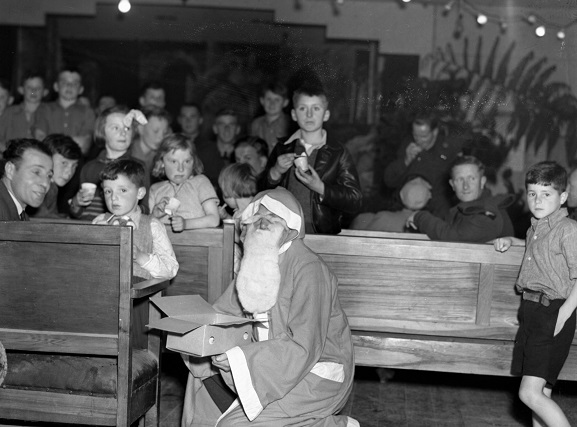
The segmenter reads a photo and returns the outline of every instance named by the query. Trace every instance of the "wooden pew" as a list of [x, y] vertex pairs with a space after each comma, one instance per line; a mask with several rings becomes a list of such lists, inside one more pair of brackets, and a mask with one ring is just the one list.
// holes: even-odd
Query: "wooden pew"
[[234, 224], [225, 222], [221, 227], [185, 231], [180, 233], [173, 233], [168, 225], [167, 232], [180, 265], [178, 275], [171, 281], [171, 285], [166, 292], [166, 296], [198, 294], [211, 303], [215, 301], [229, 285], [233, 278], [234, 248]]
[[[365, 237], [358, 235], [307, 235], [304, 242], [325, 260], [339, 278], [339, 296], [353, 332], [356, 365], [505, 376], [509, 376], [513, 344], [518, 325], [516, 317], [521, 298], [515, 294], [514, 287], [524, 252], [524, 247], [513, 247], [504, 253], [496, 252], [491, 244], [475, 244], [440, 242], [404, 238], [406, 234], [387, 233], [384, 238], [375, 232]], [[577, 380], [577, 339], [559, 378], [567, 380]]]
[[[81, 424], [128, 426], [137, 420], [158, 426], [160, 375], [160, 335], [155, 330], [148, 334], [147, 346], [143, 349], [133, 349], [132, 324], [133, 302], [159, 293], [168, 285], [167, 281], [153, 280], [132, 284], [132, 229], [128, 227], [103, 227], [80, 223], [0, 222], [0, 340], [8, 353], [8, 371], [0, 392], [0, 418], [21, 420]], [[160, 318], [160, 313], [149, 303], [151, 319]]]

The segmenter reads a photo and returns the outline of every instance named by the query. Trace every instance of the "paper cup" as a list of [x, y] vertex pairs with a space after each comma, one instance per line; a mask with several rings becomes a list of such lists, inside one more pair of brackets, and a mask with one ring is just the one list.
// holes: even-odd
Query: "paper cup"
[[81, 184], [81, 188], [84, 194], [88, 196], [92, 199], [94, 196], [97, 188], [97, 184], [91, 183], [86, 182]]
[[174, 214], [180, 205], [180, 201], [177, 199], [173, 197], [171, 197], [165, 207], [165, 213], [169, 215], [170, 216], [174, 215]]
[[307, 156], [302, 156], [294, 159], [294, 163], [301, 171], [305, 172], [309, 170], [308, 160]]

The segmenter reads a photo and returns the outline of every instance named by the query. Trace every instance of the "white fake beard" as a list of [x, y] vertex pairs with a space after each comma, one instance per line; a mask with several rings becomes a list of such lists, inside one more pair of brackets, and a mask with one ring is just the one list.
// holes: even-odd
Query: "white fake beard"
[[253, 228], [248, 231], [244, 241], [244, 252], [236, 282], [237, 293], [243, 308], [248, 312], [253, 314], [264, 313], [271, 309], [277, 301], [281, 277], [279, 265], [279, 242], [284, 230], [280, 227], [272, 227], [268, 230]]

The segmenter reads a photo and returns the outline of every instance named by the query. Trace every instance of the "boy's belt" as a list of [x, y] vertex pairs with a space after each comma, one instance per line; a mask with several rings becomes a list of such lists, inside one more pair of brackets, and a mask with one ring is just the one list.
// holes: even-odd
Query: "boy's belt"
[[542, 304], [543, 306], [547, 307], [550, 305], [550, 301], [551, 301], [547, 295], [540, 291], [536, 291], [528, 289], [524, 289], [522, 295], [523, 300], [526, 300]]

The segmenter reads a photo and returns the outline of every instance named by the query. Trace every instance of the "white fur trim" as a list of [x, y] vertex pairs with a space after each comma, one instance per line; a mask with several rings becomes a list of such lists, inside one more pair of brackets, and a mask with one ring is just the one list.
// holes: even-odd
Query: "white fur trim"
[[245, 356], [240, 347], [234, 347], [226, 352], [229, 362], [237, 393], [238, 396], [242, 404], [243, 409], [247, 417], [250, 421], [254, 420], [262, 411], [264, 409], [252, 384], [252, 380]]
[[310, 372], [324, 379], [331, 380], [336, 382], [343, 383], [345, 378], [344, 369], [342, 364], [333, 362], [317, 362], [314, 366]]

